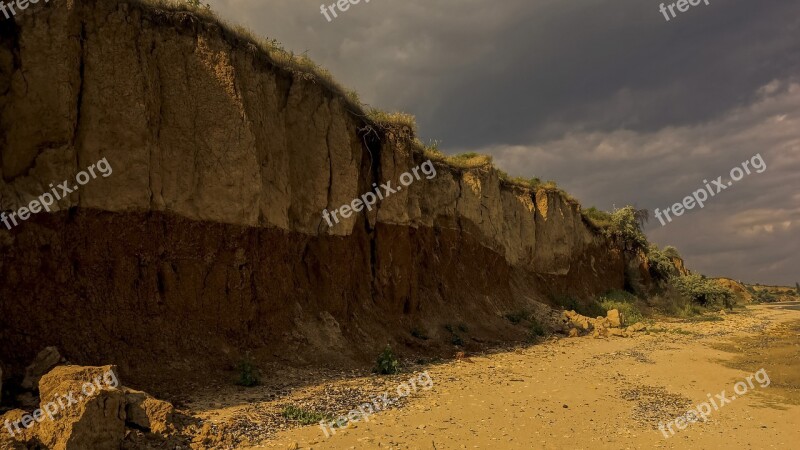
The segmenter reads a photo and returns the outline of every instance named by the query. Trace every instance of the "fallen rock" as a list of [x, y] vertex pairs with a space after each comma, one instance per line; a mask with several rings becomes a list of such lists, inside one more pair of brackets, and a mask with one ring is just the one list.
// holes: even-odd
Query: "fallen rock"
[[611, 328], [607, 329], [608, 336], [622, 337], [626, 337], [625, 333], [622, 329], [618, 328]]
[[37, 440], [33, 428], [26, 428], [21, 424], [23, 417], [27, 415], [27, 411], [16, 409], [7, 412], [0, 416], [0, 426], [3, 426], [0, 430], [0, 449], [7, 450], [26, 450], [30, 448], [36, 448]]
[[586, 331], [590, 331], [592, 327], [591, 324], [590, 319], [577, 313], [574, 311], [565, 311], [564, 315], [572, 325], [574, 327]]
[[57, 365], [63, 361], [63, 359], [56, 347], [50, 346], [39, 352], [32, 363], [25, 369], [25, 376], [21, 385], [24, 389], [33, 390], [37, 387], [42, 376], [47, 373]]
[[620, 328], [622, 325], [622, 319], [620, 313], [617, 309], [612, 309], [607, 312], [607, 317], [606, 317], [609, 322], [610, 327], [615, 328]]
[[609, 335], [609, 328], [599, 327], [595, 328], [593, 333], [592, 336], [597, 339], [598, 338], [607, 338]]
[[638, 332], [645, 331], [646, 327], [643, 323], [639, 322], [637, 323], [632, 325], [626, 328], [626, 331], [631, 332]]
[[568, 337], [572, 338], [573, 337], [578, 337], [579, 335], [579, 333], [577, 329], [575, 328], [570, 328], [569, 332], [568, 333]]
[[165, 433], [173, 428], [175, 411], [173, 405], [168, 402], [156, 399], [145, 392], [139, 391], [124, 387], [123, 391], [125, 395], [126, 403], [126, 425], [155, 433]]
[[38, 423], [33, 425], [38, 438], [45, 447], [56, 450], [77, 449], [119, 449], [125, 434], [125, 395], [120, 387], [115, 365], [98, 367], [68, 366], [58, 366], [41, 378], [39, 388], [42, 410], [56, 410], [52, 419], [45, 414]]

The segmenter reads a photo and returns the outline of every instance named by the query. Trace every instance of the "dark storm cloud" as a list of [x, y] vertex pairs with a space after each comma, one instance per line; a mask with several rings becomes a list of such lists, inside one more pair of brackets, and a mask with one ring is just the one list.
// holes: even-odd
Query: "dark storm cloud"
[[442, 140], [445, 151], [477, 151], [494, 154], [496, 165], [515, 175], [554, 179], [585, 203], [606, 209], [631, 203], [650, 210], [667, 208], [700, 187], [702, 180], [725, 174], [742, 161], [760, 152], [769, 167], [766, 173], [748, 176], [707, 204], [662, 227], [653, 219], [647, 234], [657, 243], [678, 245], [690, 267], [705, 273], [768, 283], [791, 283], [799, 279], [800, 231], [800, 95], [800, 3], [795, 0], [710, 0], [666, 23], [655, 0], [373, 0], [353, 6], [329, 24], [319, 12], [320, 3], [304, 0], [210, 0], [213, 8], [224, 18], [250, 27], [255, 33], [282, 41], [288, 49], [307, 55], [327, 68], [347, 87], [355, 88], [366, 103], [388, 110], [404, 110], [417, 115], [422, 137]]
[[660, 2], [651, 0], [502, 1], [472, 0], [374, 0], [356, 5], [329, 24], [319, 12], [320, 2], [289, 0], [226, 0], [214, 2], [221, 15], [249, 23], [257, 32], [276, 37], [296, 51], [305, 51], [332, 70], [346, 84], [357, 88], [370, 104], [416, 112], [426, 136], [444, 140], [445, 145], [475, 147], [497, 143], [530, 143], [531, 139], [551, 138], [577, 126], [587, 129], [612, 130], [620, 127], [648, 130], [706, 120], [732, 107], [746, 103], [754, 89], [772, 80], [798, 74], [800, 59], [800, 3], [794, 0], [713, 0], [709, 7], [702, 3], [667, 23], [658, 9]]

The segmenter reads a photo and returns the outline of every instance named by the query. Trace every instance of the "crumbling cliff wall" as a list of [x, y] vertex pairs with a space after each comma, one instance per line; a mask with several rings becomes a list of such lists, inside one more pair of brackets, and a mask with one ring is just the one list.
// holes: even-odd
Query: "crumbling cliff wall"
[[[460, 169], [436, 162], [437, 177], [420, 180], [378, 203], [372, 212], [356, 214], [330, 229], [320, 214], [352, 200], [427, 160], [408, 140], [377, 131], [368, 136], [363, 130], [368, 120], [352, 110], [344, 98], [309, 76], [287, 71], [253, 45], [217, 23], [187, 12], [169, 11], [133, 2], [84, 0], [39, 4], [34, 13], [0, 24], [0, 208], [13, 211], [104, 157], [113, 168], [113, 175], [90, 182], [54, 206], [55, 212], [37, 214], [13, 229], [0, 232], [0, 361], [17, 369], [43, 346], [55, 345], [75, 363], [117, 364], [135, 378], [159, 377], [167, 371], [230, 360], [245, 348], [264, 358], [299, 363], [343, 362], [371, 357], [387, 341], [419, 351], [451, 347], [445, 323], [470, 324], [466, 346], [512, 338], [518, 334], [501, 314], [559, 295], [588, 296], [624, 286], [625, 261], [618, 248], [583, 224], [579, 206], [553, 191], [525, 189], [503, 182], [494, 168]], [[425, 349], [408, 333], [416, 327], [430, 336]]]

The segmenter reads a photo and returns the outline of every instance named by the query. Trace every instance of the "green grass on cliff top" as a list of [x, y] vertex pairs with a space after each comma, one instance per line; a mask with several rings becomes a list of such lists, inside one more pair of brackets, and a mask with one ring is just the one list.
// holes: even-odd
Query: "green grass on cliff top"
[[233, 45], [252, 46], [266, 56], [278, 68], [290, 73], [295, 77], [321, 85], [344, 100], [348, 110], [365, 121], [367, 125], [411, 142], [413, 148], [429, 159], [462, 170], [482, 169], [487, 170], [496, 170], [502, 182], [508, 185], [536, 191], [542, 190], [557, 193], [569, 203], [579, 205], [578, 201], [561, 189], [552, 181], [543, 182], [538, 178], [529, 178], [511, 177], [503, 171], [493, 166], [491, 156], [474, 153], [470, 153], [448, 156], [439, 151], [437, 142], [427, 145], [416, 138], [417, 132], [416, 119], [413, 115], [401, 112], [388, 112], [373, 108], [365, 108], [356, 92], [344, 87], [336, 81], [328, 70], [320, 66], [304, 54], [298, 54], [284, 49], [281, 43], [274, 39], [263, 39], [247, 28], [239, 25], [232, 25], [221, 19], [211, 9], [196, 1], [178, 0], [137, 0], [144, 5], [174, 13], [189, 13], [201, 19], [208, 25], [218, 25], [222, 31], [222, 35]]

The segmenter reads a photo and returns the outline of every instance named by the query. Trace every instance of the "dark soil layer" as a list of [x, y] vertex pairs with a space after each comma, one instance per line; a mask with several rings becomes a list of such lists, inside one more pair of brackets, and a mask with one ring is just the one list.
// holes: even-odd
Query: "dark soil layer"
[[[443, 228], [411, 228], [379, 224], [373, 231], [362, 229], [347, 237], [316, 237], [270, 229], [198, 222], [159, 213], [122, 214], [75, 209], [57, 214], [37, 216], [12, 231], [12, 242], [0, 243], [0, 359], [8, 373], [17, 376], [41, 348], [54, 344], [71, 363], [90, 365], [118, 364], [127, 383], [158, 393], [165, 384], [173, 388], [190, 379], [204, 379], [213, 373], [233, 369], [248, 350], [259, 363], [333, 367], [369, 365], [388, 342], [407, 355], [451, 355], [461, 349], [469, 351], [497, 343], [523, 339], [525, 332], [502, 315], [555, 295], [589, 296], [622, 286], [622, 262], [606, 261], [596, 273], [588, 262], [592, 258], [608, 259], [608, 249], [596, 249], [572, 261], [568, 276], [534, 274], [508, 265], [501, 256], [476, 243], [467, 232]], [[454, 334], [464, 343], [458, 348]]]

